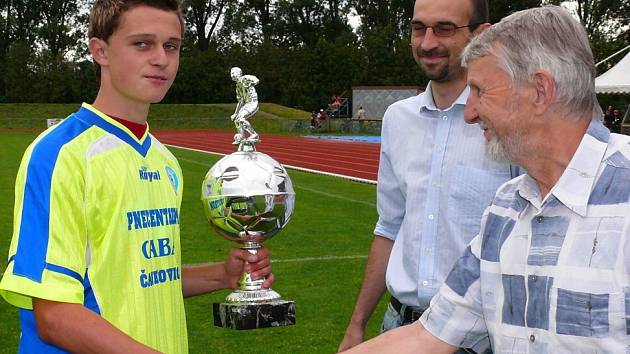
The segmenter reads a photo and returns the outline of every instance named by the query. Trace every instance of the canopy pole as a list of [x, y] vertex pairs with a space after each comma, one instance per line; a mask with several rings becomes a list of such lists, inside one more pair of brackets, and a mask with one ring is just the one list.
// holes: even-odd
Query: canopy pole
[[596, 67], [614, 57], [626, 50], [630, 48], [630, 45], [629, 45], [624, 48], [611, 55], [603, 60], [595, 64]]

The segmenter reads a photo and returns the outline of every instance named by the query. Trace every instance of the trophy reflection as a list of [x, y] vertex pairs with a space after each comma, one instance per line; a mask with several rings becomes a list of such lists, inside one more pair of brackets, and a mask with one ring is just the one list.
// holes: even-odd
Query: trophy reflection
[[[211, 167], [204, 180], [202, 187], [202, 199], [206, 216], [214, 230], [220, 235], [230, 240], [241, 244], [241, 248], [255, 254], [263, 242], [277, 234], [289, 221], [294, 207], [295, 195], [290, 178], [283, 166], [266, 154], [257, 152], [255, 146], [261, 140], [248, 121], [258, 110], [258, 98], [254, 87], [259, 80], [253, 75], [243, 75], [240, 68], [232, 68], [230, 74], [236, 83], [237, 107], [231, 118], [235, 124], [237, 132], [233, 144], [238, 146], [237, 151], [224, 157]], [[249, 329], [293, 325], [295, 321], [295, 307], [293, 301], [283, 300], [278, 293], [271, 289], [262, 289], [264, 279], [252, 280], [250, 273], [243, 273], [239, 282], [239, 288], [228, 295], [225, 302], [213, 304], [215, 326], [236, 329]]]

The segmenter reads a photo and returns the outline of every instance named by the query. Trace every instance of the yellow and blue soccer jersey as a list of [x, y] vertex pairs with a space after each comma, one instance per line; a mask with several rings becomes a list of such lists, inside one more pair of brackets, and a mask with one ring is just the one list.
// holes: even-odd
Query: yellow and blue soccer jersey
[[182, 190], [182, 174], [176, 158], [148, 132], [139, 140], [125, 127], [89, 105], [83, 104], [80, 110], [39, 136], [26, 151], [19, 170], [16, 183], [13, 239], [10, 246], [8, 266], [0, 283], [0, 294], [10, 303], [20, 308], [21, 331], [20, 352], [33, 353], [62, 352], [41, 341], [37, 335], [32, 308], [32, 298], [82, 304], [137, 340], [162, 352], [173, 353], [187, 352], [187, 337], [181, 285], [181, 263], [179, 221]]

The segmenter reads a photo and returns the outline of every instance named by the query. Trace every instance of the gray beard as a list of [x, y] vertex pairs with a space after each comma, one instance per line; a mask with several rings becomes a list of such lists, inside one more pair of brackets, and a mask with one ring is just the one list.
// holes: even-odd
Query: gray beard
[[523, 137], [520, 133], [516, 132], [504, 141], [498, 138], [493, 131], [490, 141], [486, 142], [485, 150], [486, 156], [495, 161], [502, 163], [513, 163], [518, 156], [522, 156]]

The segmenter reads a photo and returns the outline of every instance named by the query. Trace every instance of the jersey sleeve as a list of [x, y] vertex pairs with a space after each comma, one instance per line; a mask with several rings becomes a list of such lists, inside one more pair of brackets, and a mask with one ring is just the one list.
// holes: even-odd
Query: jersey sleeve
[[10, 303], [21, 308], [32, 309], [32, 297], [61, 302], [83, 303], [83, 281], [85, 274], [87, 241], [84, 199], [85, 193], [85, 163], [68, 144], [60, 143], [58, 136], [37, 141], [25, 154], [18, 173], [16, 184], [13, 236], [9, 252], [9, 262], [0, 284], [0, 294]]

